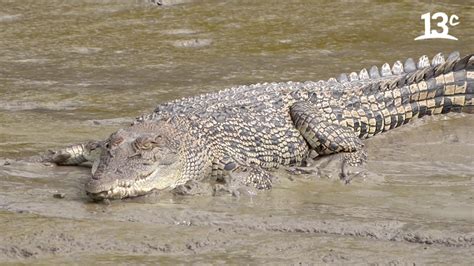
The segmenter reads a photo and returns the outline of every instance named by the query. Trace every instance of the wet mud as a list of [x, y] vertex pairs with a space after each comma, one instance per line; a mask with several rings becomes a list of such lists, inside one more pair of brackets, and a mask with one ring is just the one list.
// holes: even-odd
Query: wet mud
[[[3, 160], [0, 169], [2, 179], [1, 212], [0, 258], [4, 261], [32, 260], [45, 263], [88, 262], [110, 262], [123, 260], [140, 263], [156, 261], [174, 263], [202, 262], [225, 263], [373, 263], [450, 263], [463, 264], [474, 259], [473, 205], [472, 150], [474, 144], [466, 129], [474, 126], [474, 118], [455, 115], [440, 119], [424, 119], [415, 125], [389, 133], [380, 138], [367, 141], [370, 156], [367, 171], [371, 172], [367, 178], [356, 179], [349, 185], [345, 185], [333, 177], [309, 175], [290, 176], [284, 171], [277, 172], [278, 180], [272, 190], [236, 196], [224, 193], [218, 196], [201, 193], [183, 196], [167, 192], [157, 192], [145, 197], [105, 203], [95, 203], [86, 197], [83, 186], [89, 175], [89, 169], [84, 167], [59, 167], [20, 162]], [[400, 142], [410, 144], [397, 154], [398, 160], [389, 158]], [[429, 179], [424, 168], [429, 169], [434, 173]], [[425, 153], [421, 146], [428, 146], [432, 153]], [[444, 151], [442, 156], [437, 155], [437, 149]], [[200, 192], [210, 188], [203, 185]], [[465, 149], [465, 156], [458, 156]]]
[[[346, 3], [295, 1], [276, 4], [264, 0], [249, 6], [247, 2], [197, 1], [164, 1], [162, 6], [148, 4], [144, 1], [51, 1], [28, 3], [3, 1], [0, 19], [0, 104], [0, 262], [55, 264], [113, 263], [284, 264], [443, 264], [468, 265], [474, 261], [474, 114], [452, 114], [420, 119], [411, 124], [365, 141], [369, 158], [364, 173], [347, 185], [338, 180], [331, 162], [314, 173], [294, 175], [282, 169], [275, 172], [276, 180], [272, 190], [256, 192], [239, 187], [217, 189], [208, 183], [198, 183], [180, 193], [156, 192], [144, 197], [99, 203], [93, 202], [85, 195], [84, 186], [91, 171], [85, 167], [61, 167], [15, 160], [50, 149], [93, 139], [102, 139], [143, 113], [151, 112], [157, 103], [177, 98], [216, 90], [235, 85], [271, 81], [326, 79], [340, 73], [406, 58], [460, 50], [461, 54], [472, 53], [473, 36], [462, 26], [474, 23], [472, 6], [463, 2], [434, 4], [423, 1], [398, 3], [360, 2], [349, 11]], [[456, 14], [462, 18], [460, 26], [451, 32], [460, 41], [416, 42], [412, 40], [423, 30], [419, 15], [434, 9]]]

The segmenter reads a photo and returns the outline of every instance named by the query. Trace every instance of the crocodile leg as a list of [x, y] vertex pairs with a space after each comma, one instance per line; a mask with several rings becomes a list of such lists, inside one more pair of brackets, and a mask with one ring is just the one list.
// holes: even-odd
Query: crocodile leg
[[217, 180], [227, 184], [236, 183], [256, 188], [257, 189], [270, 189], [272, 185], [273, 176], [269, 174], [266, 170], [259, 166], [254, 164], [250, 164], [242, 160], [235, 159], [228, 155], [224, 155], [219, 159], [213, 162], [211, 175]]
[[244, 180], [247, 185], [252, 186], [253, 186], [258, 189], [271, 189], [272, 187], [272, 181], [273, 177], [266, 171], [258, 167], [252, 167], [248, 173]]
[[71, 145], [61, 149], [55, 150], [50, 150], [45, 153], [40, 155], [39, 162], [44, 162], [53, 163], [59, 165], [79, 165], [88, 162], [93, 163], [98, 157], [100, 153], [103, 142], [101, 141], [88, 141], [90, 142]]
[[233, 180], [237, 180], [241, 181], [245, 185], [249, 186], [254, 187], [261, 190], [268, 189], [272, 189], [272, 181], [274, 178], [265, 170], [257, 166], [252, 166], [248, 167], [245, 167], [236, 171], [229, 171], [228, 176]]
[[341, 179], [347, 183], [350, 181], [347, 165], [352, 166], [360, 166], [367, 160], [367, 155], [362, 142], [351, 128], [340, 125], [336, 120], [332, 120], [308, 102], [297, 102], [290, 109], [290, 114], [293, 120], [295, 126], [301, 133], [312, 149], [321, 155], [342, 153], [341, 175]]

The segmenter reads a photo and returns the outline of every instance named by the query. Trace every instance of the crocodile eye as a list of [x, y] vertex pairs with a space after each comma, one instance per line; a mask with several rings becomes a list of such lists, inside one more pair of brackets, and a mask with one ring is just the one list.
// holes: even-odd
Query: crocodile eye
[[138, 137], [133, 143], [133, 148], [134, 146], [135, 150], [151, 150], [156, 142], [151, 139], [152, 138], [146, 137]]

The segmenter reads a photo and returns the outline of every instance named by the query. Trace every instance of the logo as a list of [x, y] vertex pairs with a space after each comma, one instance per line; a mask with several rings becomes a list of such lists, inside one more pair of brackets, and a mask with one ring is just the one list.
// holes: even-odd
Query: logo
[[[457, 38], [449, 34], [449, 27], [453, 27], [460, 24], [458, 15], [453, 15], [449, 16], [443, 12], [438, 12], [433, 14], [432, 16], [430, 12], [421, 15], [421, 20], [424, 20], [424, 26], [425, 30], [424, 35], [420, 35], [413, 40], [437, 39], [441, 39], [458, 40]], [[440, 32], [434, 29], [432, 30], [431, 21], [438, 22], [436, 25], [438, 29], [443, 30]]]

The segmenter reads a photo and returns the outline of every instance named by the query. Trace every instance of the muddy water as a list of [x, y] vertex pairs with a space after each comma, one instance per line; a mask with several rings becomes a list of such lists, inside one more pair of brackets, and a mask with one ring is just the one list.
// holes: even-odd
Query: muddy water
[[[139, 1], [89, 1], [0, 1], [0, 158], [20, 158], [50, 148], [91, 139], [103, 138], [141, 113], [150, 112], [157, 103], [172, 99], [216, 90], [233, 85], [272, 81], [325, 79], [336, 74], [409, 57], [459, 50], [463, 54], [474, 52], [473, 1], [417, 1], [387, 4], [383, 1], [252, 1], [163, 1], [166, 5], [158, 7]], [[367, 141], [370, 177], [356, 180], [348, 186], [326, 177], [281, 175], [275, 189], [252, 196], [178, 196], [163, 193], [125, 201], [114, 201], [110, 205], [90, 203], [82, 186], [88, 178], [88, 169], [79, 167], [60, 167], [15, 163], [0, 166], [0, 262], [13, 261], [48, 263], [118, 262], [153, 263], [262, 263], [410, 263], [467, 264], [474, 261], [474, 138], [474, 115], [451, 115], [420, 120], [414, 124]], [[436, 40], [412, 41], [424, 31], [420, 14], [439, 11], [458, 15], [462, 22], [450, 31], [459, 41]], [[53, 198], [54, 193], [64, 193], [64, 198]]]

